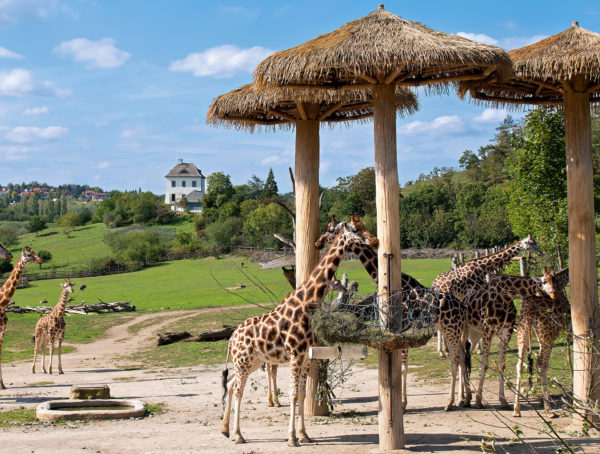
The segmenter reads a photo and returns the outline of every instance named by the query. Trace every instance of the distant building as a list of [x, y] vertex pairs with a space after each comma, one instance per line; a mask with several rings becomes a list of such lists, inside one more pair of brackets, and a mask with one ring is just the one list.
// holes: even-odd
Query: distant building
[[179, 159], [177, 164], [165, 177], [167, 181], [166, 184], [165, 203], [170, 204], [172, 210], [179, 211], [202, 212], [202, 200], [206, 190], [205, 183], [206, 179], [200, 170], [192, 163], [184, 163], [182, 159]]
[[109, 198], [109, 194], [105, 193], [101, 193], [95, 192], [95, 193], [91, 195], [91, 197], [92, 201], [101, 202]]

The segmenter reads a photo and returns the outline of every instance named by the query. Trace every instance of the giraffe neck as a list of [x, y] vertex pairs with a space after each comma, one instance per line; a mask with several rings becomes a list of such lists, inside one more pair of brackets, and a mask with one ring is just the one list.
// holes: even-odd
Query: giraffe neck
[[20, 278], [25, 268], [26, 264], [25, 258], [21, 257], [16, 264], [13, 269], [8, 278], [0, 289], [0, 309], [5, 309], [10, 302], [14, 294]]
[[67, 289], [63, 289], [60, 297], [58, 302], [51, 311], [50, 314], [51, 317], [59, 318], [63, 318], [65, 309], [69, 293], [70, 293]]
[[354, 244], [351, 250], [356, 255], [363, 266], [374, 282], [377, 283], [378, 281], [377, 255], [373, 248], [365, 244]]
[[344, 256], [347, 245], [347, 240], [342, 230], [334, 240], [330, 247], [322, 257], [306, 282], [290, 294], [290, 298], [287, 301], [295, 297], [304, 305], [310, 308], [314, 308], [314, 305], [322, 300]]
[[478, 268], [479, 271], [487, 273], [501, 268], [512, 260], [522, 249], [521, 243], [520, 241], [496, 253], [477, 259], [471, 260], [464, 265], [469, 266], [474, 268]]
[[524, 276], [500, 275], [492, 279], [490, 283], [490, 288], [500, 293], [507, 294], [514, 297], [521, 296], [532, 296], [542, 292], [542, 282], [531, 277]]
[[570, 269], [566, 268], [555, 275], [554, 280], [556, 287], [561, 288], [559, 289], [564, 290], [565, 287], [569, 285], [569, 270]]

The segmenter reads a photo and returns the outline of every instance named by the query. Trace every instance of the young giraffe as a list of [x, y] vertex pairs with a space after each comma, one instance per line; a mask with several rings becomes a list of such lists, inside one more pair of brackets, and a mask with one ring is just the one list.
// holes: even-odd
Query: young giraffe
[[36, 255], [29, 247], [25, 247], [22, 251], [21, 256], [17, 262], [8, 278], [0, 289], [0, 389], [6, 389], [2, 378], [1, 361], [2, 346], [7, 326], [8, 319], [5, 313], [5, 309], [10, 303], [25, 267], [29, 263], [43, 263], [43, 260]]
[[359, 242], [367, 242], [376, 247], [378, 240], [361, 226], [351, 221], [343, 224], [341, 230], [329, 249], [322, 257], [306, 282], [286, 296], [278, 306], [270, 312], [248, 319], [236, 328], [229, 341], [227, 363], [231, 354], [234, 367], [234, 375], [228, 388], [228, 369], [223, 372], [223, 380], [226, 402], [223, 420], [222, 433], [228, 438], [231, 406], [234, 393], [236, 398], [235, 407], [234, 432], [237, 444], [245, 442], [240, 430], [240, 409], [243, 392], [248, 376], [263, 363], [290, 363], [290, 417], [288, 446], [299, 446], [299, 441], [296, 435], [295, 414], [298, 405], [300, 443], [311, 442], [305, 429], [303, 408], [307, 376], [310, 365], [308, 358], [308, 349], [315, 343], [310, 323], [311, 319], [310, 311], [316, 309], [322, 300], [347, 249], [353, 244]]
[[564, 289], [568, 284], [569, 278], [569, 272], [568, 268], [554, 275], [553, 269], [549, 273], [545, 270], [544, 271], [553, 282], [554, 290], [554, 299], [551, 295], [531, 296], [523, 299], [517, 327], [518, 349], [517, 375], [513, 416], [520, 417], [520, 393], [523, 364], [526, 356], [530, 351], [532, 333], [536, 335], [540, 348], [539, 358], [537, 362], [537, 369], [539, 369], [543, 403], [545, 411], [550, 412], [551, 408], [547, 388], [546, 378], [549, 361], [555, 341], [562, 331], [571, 331], [571, 308]]
[[[493, 336], [497, 334], [500, 339], [500, 345], [498, 361], [499, 379], [499, 389], [498, 394], [500, 403], [504, 407], [508, 406], [504, 391], [504, 370], [506, 353], [517, 318], [517, 311], [513, 302], [513, 298], [532, 296], [543, 292], [554, 294], [553, 284], [547, 275], [540, 277], [500, 275], [491, 279], [488, 286], [467, 295], [464, 301], [468, 315], [468, 339], [472, 345], [476, 345], [481, 339], [481, 369], [475, 404], [476, 408], [482, 408], [482, 396], [485, 374], [487, 370], [491, 343]], [[466, 399], [468, 404], [471, 399], [471, 390], [467, 388]]]
[[[438, 290], [443, 292], [450, 293], [462, 301], [469, 293], [487, 287], [486, 275], [499, 270], [523, 250], [528, 250], [540, 254], [542, 254], [530, 233], [527, 237], [496, 253], [476, 259], [470, 260], [453, 270], [441, 274], [436, 277], [432, 283], [432, 289]], [[442, 349], [442, 336], [438, 331], [438, 351], [440, 356], [444, 356]]]
[[[460, 379], [459, 392], [461, 396], [459, 406], [463, 405], [464, 390], [468, 385], [468, 377], [466, 365], [466, 353], [463, 339], [467, 321], [465, 308], [461, 302], [450, 294], [438, 293], [433, 293], [410, 275], [402, 273], [401, 279], [404, 304], [407, 304], [410, 297], [413, 308], [415, 303], [425, 305], [434, 304], [439, 312], [439, 318], [438, 327], [449, 340], [449, 346], [452, 369], [450, 399], [444, 410], [449, 411], [454, 408], [454, 401], [456, 377], [457, 371], [460, 370]], [[378, 259], [376, 251], [369, 244], [356, 243], [350, 249], [357, 257], [374, 282], [378, 283]], [[406, 409], [407, 403], [408, 349], [401, 349], [401, 368], [403, 377], [402, 384], [402, 398], [403, 408]], [[337, 232], [339, 226], [333, 215], [324, 233], [317, 241], [316, 245], [321, 246], [332, 239]], [[358, 216], [351, 215], [354, 222], [360, 222]]]
[[13, 257], [11, 253], [4, 247], [0, 243], [0, 260], [6, 261], [10, 262], [11, 261]]
[[36, 324], [34, 333], [35, 343], [32, 371], [35, 375], [35, 369], [37, 356], [40, 346], [42, 350], [42, 369], [46, 374], [45, 359], [46, 346], [49, 345], [49, 353], [50, 359], [48, 373], [52, 375], [52, 365], [55, 339], [57, 343], [58, 369], [60, 375], [64, 373], [62, 369], [61, 358], [62, 343], [64, 339], [66, 325], [64, 319], [64, 310], [70, 293], [74, 292], [74, 284], [67, 279], [61, 284], [62, 290], [58, 303], [54, 306], [50, 313], [43, 315]]

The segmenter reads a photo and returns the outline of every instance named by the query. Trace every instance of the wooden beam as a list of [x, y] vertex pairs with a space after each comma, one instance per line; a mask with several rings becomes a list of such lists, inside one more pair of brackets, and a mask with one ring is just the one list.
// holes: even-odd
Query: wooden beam
[[266, 111], [272, 115], [286, 120], [290, 122], [295, 122], [296, 118], [291, 115], [288, 114], [275, 109], [269, 109]]
[[338, 110], [342, 107], [344, 103], [342, 102], [338, 102], [338, 103], [334, 105], [327, 110], [323, 113], [319, 115], [318, 120], [318, 121], [322, 121], [326, 119], [328, 116], [332, 114]]
[[296, 101], [297, 107], [299, 114], [300, 120], [308, 120], [308, 117], [304, 108], [303, 102], [301, 100], [297, 99]]

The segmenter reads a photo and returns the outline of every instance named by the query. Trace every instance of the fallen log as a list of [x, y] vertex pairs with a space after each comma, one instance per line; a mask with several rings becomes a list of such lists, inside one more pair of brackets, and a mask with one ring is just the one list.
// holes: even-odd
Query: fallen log
[[[129, 301], [117, 302], [108, 303], [102, 302], [89, 305], [84, 302], [80, 304], [66, 306], [65, 311], [66, 314], [77, 314], [102, 313], [125, 312], [135, 311], [137, 307], [130, 305]], [[39, 306], [35, 307], [27, 306], [18, 306], [12, 303], [4, 310], [8, 312], [21, 314], [33, 312], [43, 314], [50, 312], [52, 310], [52, 306]]]
[[157, 333], [157, 346], [166, 345], [178, 342], [192, 342], [215, 341], [229, 339], [236, 327], [229, 325], [223, 325], [223, 329], [208, 331], [193, 335], [185, 331], [183, 332], [175, 332]]

